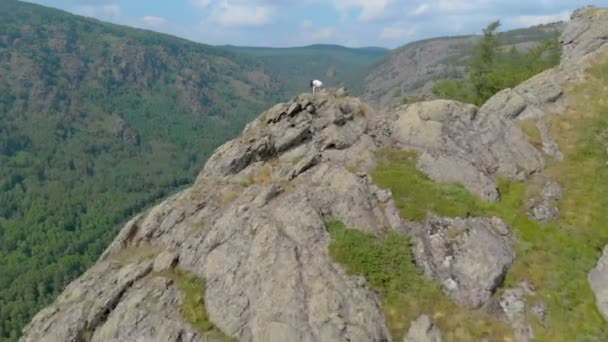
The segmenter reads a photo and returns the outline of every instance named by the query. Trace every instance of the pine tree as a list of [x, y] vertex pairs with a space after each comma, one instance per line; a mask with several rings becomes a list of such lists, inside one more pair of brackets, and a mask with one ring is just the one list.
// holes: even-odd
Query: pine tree
[[475, 50], [471, 66], [470, 77], [475, 93], [477, 105], [481, 105], [485, 100], [494, 94], [496, 90], [488, 76], [494, 70], [496, 59], [496, 53], [499, 43], [496, 32], [500, 25], [500, 21], [495, 21], [487, 26], [483, 31], [483, 36], [479, 44]]

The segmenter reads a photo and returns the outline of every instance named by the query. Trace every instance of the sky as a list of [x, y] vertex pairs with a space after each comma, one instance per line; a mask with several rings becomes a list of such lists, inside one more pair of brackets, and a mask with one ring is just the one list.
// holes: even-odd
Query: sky
[[568, 19], [574, 9], [587, 5], [608, 6], [608, 0], [27, 0], [35, 3], [110, 22], [163, 32], [206, 44], [281, 47], [300, 46], [318, 43], [343, 45], [351, 47], [376, 46], [394, 48], [409, 42], [432, 37], [479, 33], [490, 21], [501, 20], [501, 30], [512, 29]]

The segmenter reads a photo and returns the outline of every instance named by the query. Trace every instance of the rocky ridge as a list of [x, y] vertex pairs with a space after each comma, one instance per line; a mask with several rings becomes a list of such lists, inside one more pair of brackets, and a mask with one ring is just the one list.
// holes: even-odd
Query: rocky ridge
[[[418, 168], [437, 182], [458, 182], [487, 202], [500, 200], [496, 178], [520, 180], [540, 178], [548, 158], [560, 158], [559, 148], [547, 130], [542, 131], [545, 117], [564, 108], [562, 83], [581, 77], [587, 60], [596, 55], [603, 44], [593, 43], [606, 37], [608, 27], [599, 19], [607, 12], [588, 7], [575, 12], [564, 36], [564, 61], [560, 67], [542, 74], [517, 87], [499, 93], [480, 108], [451, 101], [438, 100], [400, 107], [387, 114], [378, 113], [357, 98], [350, 97], [344, 90], [327, 91], [315, 96], [304, 94], [268, 110], [247, 126], [240, 137], [217, 148], [192, 187], [180, 192], [129, 221], [95, 266], [67, 287], [57, 301], [37, 315], [24, 331], [22, 341], [129, 341], [163, 337], [162, 341], [216, 341], [220, 337], [199, 331], [180, 317], [181, 298], [178, 284], [165, 274], [177, 269], [205, 280], [204, 302], [209, 319], [227, 335], [245, 341], [392, 341], [378, 297], [369, 287], [365, 279], [349, 275], [329, 257], [326, 220], [338, 219], [351, 228], [374, 232], [390, 229], [411, 236], [415, 243], [414, 257], [425, 274], [439, 282], [445, 293], [463, 306], [487, 309], [511, 324], [519, 341], [528, 341], [534, 334], [526, 316], [530, 312], [544, 318], [543, 307], [525, 302], [533, 290], [525, 284], [496, 293], [515, 258], [514, 246], [517, 241], [509, 226], [497, 217], [445, 218], [432, 215], [419, 224], [401, 219], [391, 192], [375, 186], [369, 172], [376, 166], [376, 150], [387, 148], [416, 150], [419, 155]], [[404, 341], [441, 341], [441, 333], [424, 314], [413, 323]], [[591, 277], [602, 310], [605, 299], [606, 268], [601, 260]], [[537, 148], [520, 128], [518, 120], [533, 120], [542, 133], [543, 147]], [[549, 206], [560, 196], [559, 184], [547, 181], [543, 199]]]

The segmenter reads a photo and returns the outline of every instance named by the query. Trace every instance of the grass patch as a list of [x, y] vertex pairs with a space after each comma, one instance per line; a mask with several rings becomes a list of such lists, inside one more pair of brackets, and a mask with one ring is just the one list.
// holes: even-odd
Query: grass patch
[[214, 337], [222, 341], [229, 342], [236, 342], [238, 340], [225, 334], [220, 330], [209, 320], [205, 307], [204, 298], [205, 284], [203, 280], [186, 272], [175, 270], [164, 272], [160, 275], [171, 279], [177, 284], [182, 293], [182, 306], [180, 311], [184, 320], [196, 328], [200, 333]]
[[[549, 128], [565, 156], [564, 161], [550, 161], [545, 173], [563, 186], [563, 199], [559, 202], [560, 216], [556, 222], [543, 226], [533, 221], [526, 215], [525, 202], [533, 184], [498, 181], [502, 200], [498, 203], [487, 203], [477, 200], [460, 185], [438, 184], [433, 182], [415, 168], [416, 158], [414, 153], [398, 151], [381, 151], [380, 162], [372, 177], [379, 186], [392, 190], [397, 205], [403, 217], [410, 220], [422, 220], [430, 211], [445, 216], [498, 216], [511, 226], [518, 237], [517, 260], [507, 275], [505, 286], [512, 286], [524, 280], [528, 281], [536, 288], [537, 294], [533, 301], [542, 301], [547, 305], [548, 320], [545, 326], [535, 322], [536, 341], [605, 341], [608, 335], [608, 325], [597, 310], [594, 297], [587, 280], [588, 273], [594, 266], [608, 240], [608, 100], [608, 54], [589, 72], [585, 80], [566, 91], [570, 110], [564, 115], [553, 115], [549, 122]], [[423, 298], [423, 293], [407, 300], [415, 302]], [[438, 321], [439, 326], [448, 331], [442, 322]], [[529, 134], [534, 142], [534, 133]]]
[[531, 144], [537, 148], [542, 147], [543, 143], [542, 137], [540, 132], [534, 121], [530, 120], [524, 120], [519, 123], [519, 125], [522, 130], [528, 137]]
[[607, 166], [608, 126], [608, 55], [605, 54], [588, 73], [584, 81], [566, 90], [570, 110], [564, 115], [550, 117], [549, 128], [565, 156], [563, 161], [552, 161], [547, 168], [547, 174], [562, 184], [564, 196], [559, 205], [561, 213], [556, 225], [536, 239], [526, 239], [530, 246], [529, 252], [520, 257], [510, 276], [515, 281], [519, 278], [530, 277], [543, 300], [547, 303], [550, 322], [546, 328], [539, 325], [536, 329], [539, 341], [593, 341], [606, 340], [608, 336], [608, 323], [603, 320], [596, 307], [594, 297], [587, 280], [588, 271], [593, 268], [601, 253], [601, 249], [608, 243], [608, 170]]
[[390, 232], [378, 236], [347, 228], [341, 222], [334, 221], [327, 223], [331, 239], [329, 248], [332, 258], [343, 265], [349, 273], [366, 277], [371, 287], [380, 294], [386, 319], [394, 341], [401, 341], [409, 328], [410, 323], [423, 313], [430, 315], [441, 329], [445, 341], [473, 341], [486, 338], [492, 341], [507, 341], [511, 336], [510, 330], [505, 324], [478, 311], [467, 310], [460, 307], [444, 294], [438, 284], [426, 278], [414, 264], [411, 252], [412, 245], [409, 238], [395, 232]]
[[477, 199], [462, 186], [457, 184], [444, 184], [436, 183], [416, 168], [417, 153], [413, 151], [402, 151], [383, 149], [377, 153], [378, 159], [378, 166], [372, 173], [372, 177], [377, 185], [381, 187], [391, 189], [397, 206], [403, 218], [413, 221], [419, 221], [425, 218], [428, 212], [433, 212], [445, 216], [453, 217], [458, 216], [463, 217], [475, 214], [478, 210]]

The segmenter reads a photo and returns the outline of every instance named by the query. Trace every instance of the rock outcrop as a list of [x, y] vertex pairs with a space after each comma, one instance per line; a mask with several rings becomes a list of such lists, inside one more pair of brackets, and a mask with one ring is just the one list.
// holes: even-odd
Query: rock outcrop
[[545, 167], [542, 154], [528, 142], [528, 138], [513, 121], [504, 116], [498, 116], [490, 110], [496, 108], [490, 104], [479, 109], [474, 106], [443, 100], [435, 100], [402, 107], [390, 114], [396, 118], [391, 127], [393, 137], [399, 147], [417, 149], [421, 154], [418, 167], [438, 182], [457, 182], [462, 184], [469, 190], [485, 200], [494, 201], [500, 199], [495, 179], [500, 176], [515, 180], [522, 180]]
[[487, 219], [483, 218], [461, 219], [438, 218], [432, 217], [418, 229], [419, 242], [414, 250], [417, 264], [421, 266], [426, 274], [440, 282], [445, 292], [458, 302], [469, 307], [478, 308], [488, 301], [497, 287], [501, 284], [506, 272], [513, 262], [515, 257], [509, 238], [511, 231], [500, 219], [496, 218]]
[[404, 342], [442, 342], [442, 335], [440, 330], [433, 323], [430, 318], [426, 315], [422, 315], [412, 323], [408, 332], [404, 339]]
[[606, 246], [601, 257], [598, 261], [596, 266], [589, 274], [588, 279], [596, 298], [596, 303], [599, 310], [606, 320], [608, 321], [608, 246]]
[[[430, 101], [400, 107], [384, 116], [342, 90], [300, 95], [287, 103], [277, 104], [248, 125], [240, 136], [216, 149], [191, 187], [174, 195], [128, 222], [94, 267], [69, 286], [50, 307], [37, 314], [25, 330], [22, 341], [116, 341], [158, 339], [165, 341], [216, 341], [217, 335], [195, 329], [180, 316], [184, 298], [176, 281], [166, 273], [179, 271], [204, 280], [204, 304], [209, 320], [225, 334], [242, 341], [392, 341], [378, 296], [363, 278], [350, 275], [329, 256], [330, 237], [325, 222], [335, 218], [351, 228], [374, 233], [387, 230], [410, 235], [415, 246], [413, 252], [417, 265], [459, 304], [469, 308], [495, 308], [496, 314], [510, 323], [521, 341], [531, 338], [533, 332], [525, 317], [530, 311], [545, 320], [544, 308], [529, 308], [525, 298], [533, 291], [524, 285], [496, 293], [514, 260], [517, 237], [501, 219], [494, 217], [443, 218], [431, 212], [423, 222], [407, 222], [401, 218], [391, 192], [375, 185], [370, 174], [376, 164], [375, 150], [386, 148], [417, 150], [419, 157], [417, 167], [438, 182], [459, 182], [484, 201], [499, 201], [497, 177], [522, 181], [542, 173], [548, 158], [558, 158], [558, 150], [550, 156], [536, 148], [520, 128], [518, 120], [534, 120], [542, 127], [544, 117], [563, 105], [561, 80], [572, 75], [559, 68], [547, 72], [515, 88], [501, 92], [480, 108], [451, 101]], [[425, 314], [413, 323], [404, 341], [441, 341], [441, 333]], [[606, 314], [607, 249], [589, 279], [597, 295], [599, 308]], [[549, 179], [541, 194], [543, 202], [552, 205], [561, 198], [561, 187]], [[571, 58], [591, 50], [592, 44], [570, 43]], [[575, 37], [597, 37], [596, 25]], [[534, 214], [540, 220], [550, 217], [539, 208]], [[586, 17], [579, 12], [573, 16], [575, 24]], [[553, 142], [548, 134], [542, 140], [547, 147]]]
[[[246, 128], [241, 137], [224, 145], [212, 156], [193, 187], [174, 196], [129, 222], [102, 257], [99, 264], [73, 283], [51, 307], [34, 318], [24, 335], [23, 341], [40, 341], [43, 336], [60, 341], [75, 341], [89, 331], [95, 342], [113, 336], [113, 340], [128, 340], [135, 336], [146, 336], [146, 328], [135, 313], [146, 307], [164, 307], [168, 313], [179, 312], [179, 303], [174, 294], [175, 286], [157, 279], [153, 270], [162, 271], [173, 266], [206, 280], [205, 307], [211, 320], [224, 332], [243, 341], [382, 341], [390, 339], [376, 295], [360, 279], [349, 276], [332, 262], [327, 251], [329, 237], [325, 227], [325, 218], [337, 218], [352, 227], [373, 231], [388, 227], [400, 230], [402, 223], [389, 195], [373, 185], [365, 172], [354, 174], [346, 169], [348, 164], [362, 158], [372, 160], [372, 151], [377, 146], [368, 134], [368, 122], [376, 115], [357, 99], [326, 94], [315, 97], [305, 95], [270, 110]], [[174, 251], [136, 264], [130, 263], [116, 272], [115, 256], [150, 244], [160, 251]], [[170, 317], [160, 321], [169, 341], [177, 341], [179, 336], [190, 333], [185, 324]], [[149, 296], [150, 291], [159, 291], [158, 296]], [[303, 108], [314, 107], [313, 113]], [[154, 290], [144, 284], [155, 285]]]

